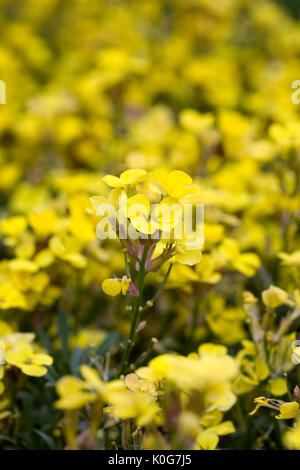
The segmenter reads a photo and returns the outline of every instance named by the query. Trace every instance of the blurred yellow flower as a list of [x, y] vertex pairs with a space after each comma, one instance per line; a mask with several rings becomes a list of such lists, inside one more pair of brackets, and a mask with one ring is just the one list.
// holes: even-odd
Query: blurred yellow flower
[[13, 350], [8, 350], [6, 354], [6, 362], [11, 365], [20, 368], [24, 374], [31, 376], [39, 377], [45, 375], [47, 372], [47, 368], [44, 366], [50, 366], [53, 362], [52, 357], [44, 353], [35, 353], [31, 345], [26, 343], [21, 343]]

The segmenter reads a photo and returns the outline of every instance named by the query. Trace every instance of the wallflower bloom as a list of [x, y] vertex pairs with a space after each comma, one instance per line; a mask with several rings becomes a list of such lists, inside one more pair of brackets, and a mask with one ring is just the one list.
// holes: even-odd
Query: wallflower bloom
[[219, 440], [217, 433], [209, 429], [207, 430], [201, 431], [197, 436], [197, 444], [199, 445], [199, 449], [206, 450], [213, 450], [217, 447]]
[[179, 170], [175, 170], [169, 173], [165, 169], [154, 170], [154, 175], [157, 179], [160, 184], [167, 194], [173, 198], [181, 198], [191, 192], [190, 186], [192, 185], [193, 181], [189, 175], [183, 171]]
[[263, 291], [262, 295], [262, 299], [264, 303], [267, 307], [274, 308], [278, 307], [278, 306], [286, 303], [290, 303], [288, 293], [282, 289], [278, 287], [271, 285], [269, 289]]
[[133, 392], [129, 390], [120, 390], [114, 392], [108, 393], [108, 400], [110, 405], [106, 410], [107, 413], [111, 413], [121, 419], [135, 418], [138, 426], [144, 426], [154, 421], [158, 416], [160, 409], [154, 397], [150, 394], [137, 391]]
[[85, 383], [79, 379], [75, 377], [71, 376], [66, 376], [57, 381], [56, 388], [57, 392], [60, 397], [55, 403], [55, 407], [59, 409], [69, 410], [72, 409], [78, 409], [89, 403], [97, 399], [97, 394], [93, 392], [89, 392], [86, 388]]
[[289, 253], [284, 253], [282, 252], [278, 254], [278, 257], [282, 260], [282, 264], [286, 266], [300, 266], [300, 250], [297, 250], [292, 253], [288, 254]]
[[157, 388], [153, 382], [148, 380], [139, 379], [139, 378], [136, 374], [132, 373], [125, 376], [125, 383], [128, 389], [134, 392], [143, 392], [148, 393], [153, 396], [158, 396], [159, 394]]
[[235, 269], [239, 271], [245, 275], [249, 277], [253, 276], [260, 265], [260, 260], [258, 256], [254, 253], [241, 253], [237, 241], [233, 239], [225, 238], [222, 243], [217, 252]]
[[155, 358], [149, 363], [149, 367], [159, 381], [165, 379], [175, 386], [187, 393], [195, 392], [203, 395], [202, 400], [209, 410], [216, 409], [223, 411], [231, 408], [237, 399], [231, 389], [232, 381], [236, 375], [238, 370], [237, 365], [233, 359], [225, 353], [219, 354], [201, 353], [199, 357], [194, 359], [175, 355], [162, 355]]
[[271, 394], [272, 395], [276, 397], [282, 396], [287, 394], [288, 391], [287, 388], [286, 380], [284, 379], [279, 377], [270, 381], [269, 380], [268, 387]]
[[104, 177], [103, 176], [103, 181], [111, 187], [114, 188], [124, 188], [130, 185], [133, 185], [141, 182], [145, 180], [147, 176], [147, 174], [146, 170], [140, 169], [129, 169], [120, 174], [120, 178], [117, 177], [113, 175], [108, 175]]
[[27, 343], [21, 343], [17, 345], [16, 349], [8, 350], [6, 354], [6, 362], [10, 365], [20, 368], [24, 374], [31, 376], [39, 377], [45, 375], [47, 372], [47, 368], [44, 366], [50, 366], [53, 362], [52, 357], [47, 354], [43, 353], [35, 353], [31, 345]]
[[280, 414], [275, 417], [278, 419], [290, 419], [299, 416], [299, 403], [295, 402], [292, 402], [288, 403], [284, 403], [280, 405]]
[[292, 449], [299, 450], [300, 450], [300, 422], [298, 418], [294, 424], [293, 428], [288, 429], [284, 434], [283, 439], [285, 446]]
[[105, 279], [102, 284], [102, 290], [108, 295], [112, 296], [116, 296], [120, 294], [122, 292], [123, 296], [124, 295], [129, 291], [131, 295], [138, 295], [138, 292], [136, 288], [129, 278], [125, 277], [124, 275], [121, 279], [117, 278]]
[[264, 406], [268, 406], [269, 400], [267, 398], [263, 397], [258, 397], [254, 399], [254, 401], [256, 404], [255, 408], [248, 414], [253, 415], [259, 410], [260, 407]]
[[[112, 204], [114, 211], [108, 215], [108, 226], [107, 235], [112, 235], [112, 226], [116, 225], [115, 230], [122, 244], [128, 251], [129, 256], [135, 256], [135, 245], [137, 252], [138, 245], [147, 238], [154, 248], [159, 238], [178, 246], [178, 252], [182, 253], [189, 250], [194, 251], [193, 256], [194, 260], [192, 263], [186, 256], [186, 263], [195, 264], [199, 259], [199, 252], [201, 253], [202, 243], [195, 243], [195, 234], [190, 226], [190, 233], [186, 232], [182, 236], [181, 229], [178, 236], [178, 228], [183, 222], [185, 215], [180, 198], [189, 194], [192, 178], [182, 171], [174, 171], [169, 174], [164, 170], [159, 170], [148, 176], [151, 181], [148, 188], [159, 197], [153, 209], [147, 194], [148, 186], [138, 186], [147, 173], [140, 170], [127, 170], [117, 179], [118, 183], [114, 180], [114, 188], [111, 192], [106, 202]], [[90, 199], [93, 209], [88, 209], [89, 212], [101, 217], [101, 227], [103, 227], [103, 209], [106, 205], [102, 197], [96, 196]], [[103, 178], [108, 184], [112, 185], [112, 175]], [[185, 262], [183, 256], [178, 255], [178, 260]], [[187, 247], [194, 242], [194, 248]], [[99, 225], [99, 233], [102, 233]]]
[[26, 309], [28, 305], [26, 299], [20, 290], [15, 287], [12, 283], [8, 282], [3, 282], [0, 287], [0, 308], [5, 309], [17, 308]]

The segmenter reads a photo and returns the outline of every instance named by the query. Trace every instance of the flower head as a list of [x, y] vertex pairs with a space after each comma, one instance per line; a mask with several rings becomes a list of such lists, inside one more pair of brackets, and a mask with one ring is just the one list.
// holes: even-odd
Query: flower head
[[35, 353], [31, 345], [27, 343], [19, 343], [15, 349], [8, 350], [6, 354], [6, 362], [11, 365], [17, 367], [22, 370], [24, 374], [31, 376], [39, 377], [45, 375], [47, 372], [47, 368], [44, 366], [50, 366], [53, 361], [52, 357], [47, 354], [43, 353]]

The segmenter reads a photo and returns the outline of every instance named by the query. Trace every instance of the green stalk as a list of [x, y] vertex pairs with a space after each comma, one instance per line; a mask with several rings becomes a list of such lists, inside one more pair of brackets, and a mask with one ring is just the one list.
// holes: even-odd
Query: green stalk
[[141, 305], [143, 297], [144, 280], [146, 275], [145, 266], [147, 256], [149, 248], [145, 246], [144, 250], [141, 262], [140, 261], [139, 269], [137, 286], [139, 294], [135, 302], [130, 332], [125, 349], [123, 355], [121, 363], [120, 371], [119, 376], [125, 373], [128, 367], [130, 356], [132, 350], [137, 328], [140, 321], [140, 317], [142, 312]]

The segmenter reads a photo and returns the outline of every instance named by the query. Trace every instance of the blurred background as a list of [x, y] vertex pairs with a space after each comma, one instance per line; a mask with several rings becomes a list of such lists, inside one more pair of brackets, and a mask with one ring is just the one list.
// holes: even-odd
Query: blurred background
[[197, 173], [203, 152], [203, 143], [179, 122], [179, 114], [185, 108], [193, 108], [201, 112], [219, 111], [225, 108], [238, 111], [248, 116], [259, 115], [261, 127], [270, 121], [298, 114], [298, 110], [291, 102], [291, 82], [297, 79], [300, 36], [298, 21], [299, 3], [295, 0], [280, 1], [220, 0], [214, 3], [207, 0], [140, 0], [85, 1], [81, 0], [45, 0], [38, 2], [31, 0], [1, 0], [1, 14], [0, 78], [7, 83], [7, 105], [0, 108], [1, 151], [0, 155], [1, 173], [0, 192], [5, 201], [12, 196], [10, 192], [19, 181], [37, 184], [49, 173], [68, 170], [102, 171], [113, 168], [115, 173], [124, 166], [143, 166], [149, 168], [165, 162], [172, 167], [189, 169]]

